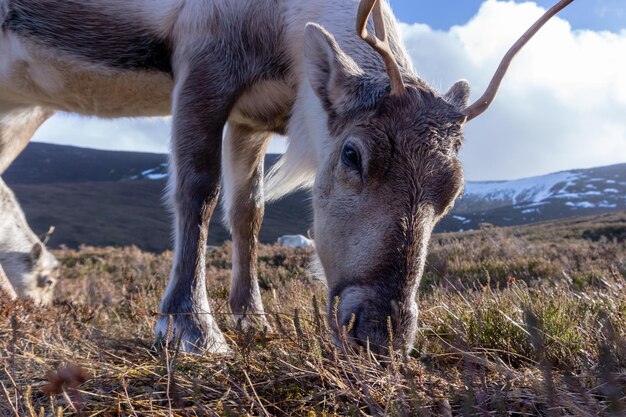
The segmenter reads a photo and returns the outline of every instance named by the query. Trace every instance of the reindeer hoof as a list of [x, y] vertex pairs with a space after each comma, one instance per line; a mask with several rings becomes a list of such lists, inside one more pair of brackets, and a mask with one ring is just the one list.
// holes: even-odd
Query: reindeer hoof
[[229, 354], [231, 350], [226, 341], [223, 334], [212, 317], [208, 314], [204, 315], [188, 314], [189, 315], [167, 316], [163, 316], [158, 319], [155, 329], [156, 342], [154, 348], [159, 350], [167, 346], [170, 351], [178, 350], [183, 352], [197, 354], [211, 353], [212, 354]]
[[254, 329], [260, 331], [264, 331], [269, 333], [273, 332], [272, 326], [269, 323], [264, 312], [259, 314], [234, 314], [231, 319], [231, 325], [236, 329], [240, 330], [244, 330]]

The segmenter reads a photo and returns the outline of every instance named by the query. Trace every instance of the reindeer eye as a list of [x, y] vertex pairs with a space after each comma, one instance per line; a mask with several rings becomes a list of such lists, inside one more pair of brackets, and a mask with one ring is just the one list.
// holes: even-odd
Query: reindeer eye
[[361, 172], [361, 158], [359, 153], [351, 144], [345, 144], [341, 152], [341, 159], [344, 164], [348, 167]]

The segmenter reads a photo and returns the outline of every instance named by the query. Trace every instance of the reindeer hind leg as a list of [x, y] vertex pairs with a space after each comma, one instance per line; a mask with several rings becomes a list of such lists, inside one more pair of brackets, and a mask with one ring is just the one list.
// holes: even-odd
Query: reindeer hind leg
[[259, 327], [269, 327], [264, 311], [257, 276], [257, 255], [258, 237], [264, 213], [263, 180], [263, 168], [265, 151], [272, 136], [269, 132], [257, 132], [245, 127], [230, 123], [224, 143], [223, 159], [224, 183], [224, 213], [232, 234], [233, 244], [233, 266], [229, 302], [236, 321], [240, 321], [244, 328], [255, 324]]

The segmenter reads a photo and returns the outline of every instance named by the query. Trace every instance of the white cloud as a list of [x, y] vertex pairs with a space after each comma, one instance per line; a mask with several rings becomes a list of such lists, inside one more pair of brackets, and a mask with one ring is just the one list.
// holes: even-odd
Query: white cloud
[[[468, 179], [501, 179], [534, 175], [558, 170], [626, 162], [626, 28], [620, 34], [582, 30], [573, 31], [567, 21], [556, 17], [544, 27], [514, 60], [492, 107], [482, 116], [468, 124], [462, 156]], [[445, 32], [435, 31], [424, 25], [401, 25], [401, 30], [418, 74], [440, 91], [445, 91], [456, 79], [467, 78], [473, 86], [472, 100], [483, 92], [500, 60], [510, 46], [545, 10], [532, 3], [515, 3], [489, 0], [484, 2], [476, 16], [463, 26], [456, 26]]]
[[[466, 142], [461, 153], [468, 179], [501, 179], [535, 175], [558, 170], [626, 162], [626, 27], [620, 34], [582, 30], [573, 31], [566, 21], [556, 17], [530, 42], [513, 62], [495, 102], [486, 114], [471, 122], [466, 129]], [[461, 26], [456, 26], [445, 32], [433, 30], [425, 25], [401, 25], [401, 30], [418, 74], [440, 91], [445, 91], [455, 80], [467, 78], [473, 86], [473, 100], [480, 95], [489, 81], [502, 56], [517, 38], [544, 10], [532, 3], [517, 3], [487, 0], [473, 19]], [[116, 122], [62, 115], [56, 116], [44, 125], [36, 135], [35, 140], [99, 148], [167, 152], [170, 124], [162, 119], [124, 119]], [[280, 140], [273, 142], [272, 151], [282, 150], [285, 144]]]
[[170, 126], [169, 118], [145, 118], [109, 120], [90, 117], [83, 117], [66, 114], [58, 114], [46, 122], [37, 132], [33, 140], [98, 149], [167, 153], [168, 149]]

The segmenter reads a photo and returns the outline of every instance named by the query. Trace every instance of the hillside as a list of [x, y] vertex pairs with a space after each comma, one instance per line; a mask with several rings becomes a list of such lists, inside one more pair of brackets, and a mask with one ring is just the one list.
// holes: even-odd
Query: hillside
[[[82, 244], [97, 246], [120, 246], [135, 245], [145, 250], [159, 252], [170, 248], [171, 236], [171, 219], [163, 199], [163, 191], [166, 185], [166, 178], [159, 174], [167, 160], [166, 155], [158, 154], [104, 151], [38, 143], [31, 143], [3, 176], [20, 201], [32, 228], [38, 233], [43, 233], [53, 224], [56, 229], [49, 243], [52, 248], [61, 245], [76, 248]], [[275, 242], [277, 238], [285, 234], [301, 233], [306, 234], [312, 219], [307, 193], [298, 192], [268, 206], [260, 236], [262, 242]], [[209, 244], [218, 245], [229, 239], [230, 234], [222, 222], [222, 207], [218, 207], [210, 225]], [[278, 157], [269, 154], [266, 160], [268, 165], [273, 164]]]
[[[158, 252], [170, 247], [170, 217], [163, 203], [162, 196], [167, 177], [167, 156], [158, 154], [104, 151], [38, 143], [31, 143], [23, 153], [3, 176], [20, 200], [32, 226], [38, 234], [46, 231], [51, 224], [57, 227], [50, 244], [55, 248], [62, 244], [76, 249], [82, 243], [95, 246], [121, 246], [134, 244], [143, 249]], [[464, 196], [458, 200], [453, 211], [441, 221], [436, 230], [442, 232], [477, 229], [481, 223], [508, 226], [548, 220], [626, 210], [626, 163], [607, 167], [561, 172], [538, 177], [509, 181], [487, 182], [467, 182]], [[271, 243], [284, 234], [307, 234], [312, 218], [309, 193], [300, 191], [268, 206], [260, 237], [262, 242]], [[219, 208], [210, 226], [209, 243], [217, 246], [230, 238], [229, 233], [221, 222], [221, 213]], [[271, 166], [279, 155], [267, 155], [266, 166]]]
[[604, 167], [566, 171], [535, 177], [510, 181], [468, 182], [463, 197], [457, 201], [454, 211], [447, 221], [446, 228], [450, 230], [474, 229], [483, 221], [503, 226], [508, 225], [516, 225], [575, 216], [588, 215], [626, 209], [626, 163]]
[[98, 182], [126, 180], [138, 175], [143, 171], [151, 169], [167, 161], [167, 155], [147, 153], [106, 151], [68, 146], [31, 142], [9, 169], [3, 175], [3, 179], [9, 184], [73, 183], [84, 182]]

